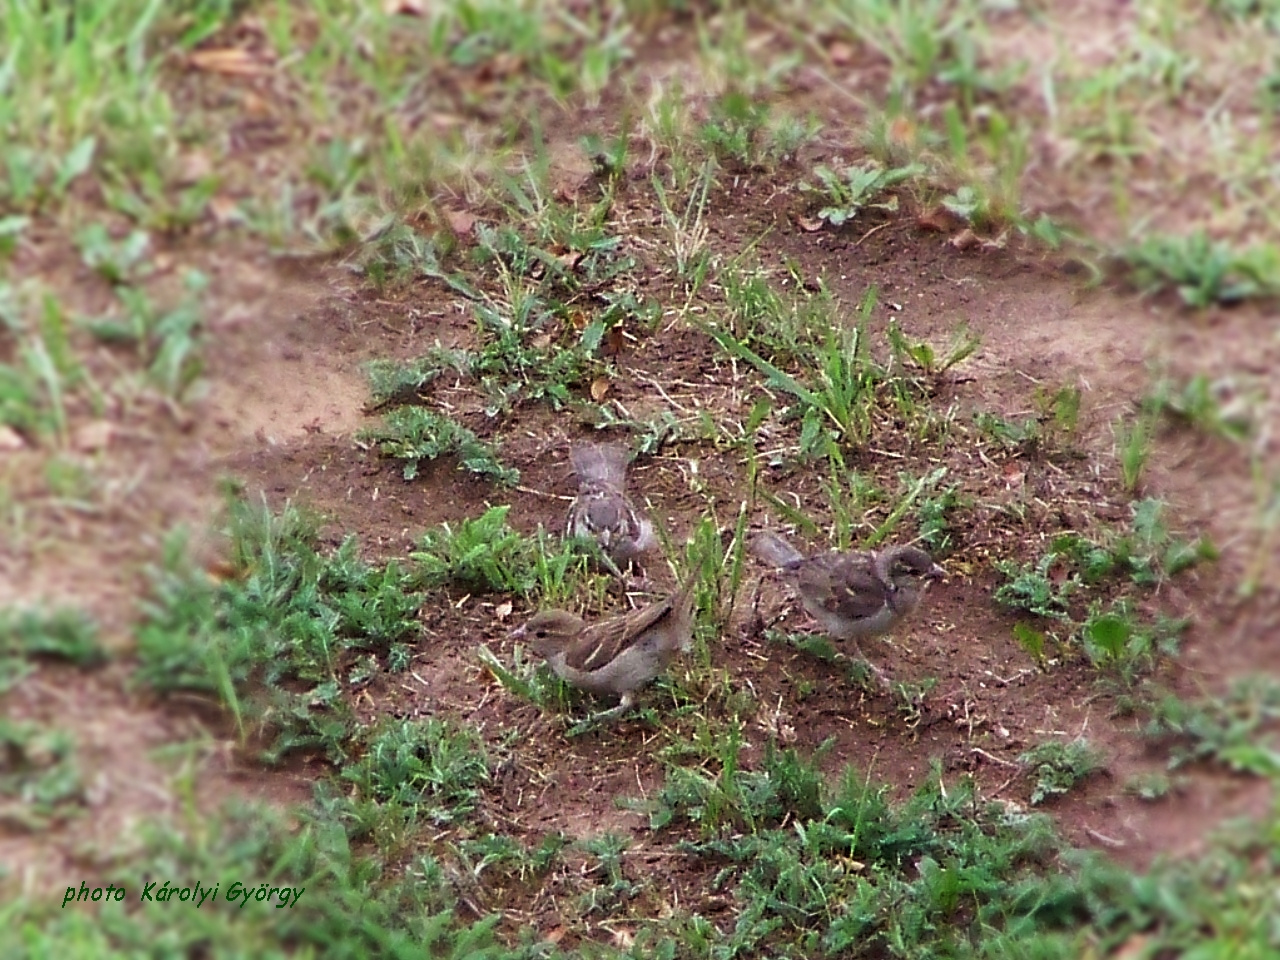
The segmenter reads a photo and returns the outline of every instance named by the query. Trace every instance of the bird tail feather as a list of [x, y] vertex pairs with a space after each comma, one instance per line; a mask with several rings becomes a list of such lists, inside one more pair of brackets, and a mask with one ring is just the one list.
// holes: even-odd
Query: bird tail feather
[[570, 459], [581, 486], [602, 485], [620, 491], [624, 485], [629, 456], [626, 448], [613, 444], [582, 444], [570, 449]]
[[761, 559], [778, 567], [785, 567], [803, 558], [802, 554], [783, 538], [770, 532], [761, 532], [753, 538], [750, 545], [752, 552]]
[[688, 653], [692, 650], [693, 618], [693, 610], [696, 594], [695, 589], [700, 578], [699, 564], [693, 564], [685, 579], [672, 600], [672, 606], [678, 620], [690, 623], [690, 629], [681, 637], [680, 648], [680, 653]]

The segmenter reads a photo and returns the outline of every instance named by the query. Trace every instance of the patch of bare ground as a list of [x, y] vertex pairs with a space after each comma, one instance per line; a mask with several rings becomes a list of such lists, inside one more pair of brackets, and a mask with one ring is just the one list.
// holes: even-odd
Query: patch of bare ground
[[[1083, 395], [1076, 459], [979, 457], [973, 444], [955, 443], [944, 462], [967, 495], [989, 507], [966, 515], [947, 565], [952, 575], [920, 617], [891, 642], [867, 645], [866, 653], [897, 680], [938, 682], [918, 707], [850, 683], [844, 670], [764, 639], [749, 602], [761, 577], [757, 609], [786, 627], [795, 611], [783, 588], [755, 567], [739, 608], [710, 653], [712, 665], [757, 704], [742, 762], [757, 762], [769, 737], [808, 750], [827, 745], [823, 763], [832, 771], [851, 762], [903, 795], [921, 784], [938, 759], [945, 779], [972, 773], [986, 795], [1025, 804], [1031, 785], [1012, 765], [1020, 752], [1045, 739], [1086, 736], [1105, 750], [1108, 770], [1050, 807], [1069, 840], [1141, 866], [1161, 852], [1191, 854], [1217, 820], [1265, 802], [1266, 787], [1210, 768], [1193, 769], [1183, 787], [1154, 806], [1123, 790], [1131, 775], [1163, 767], [1087, 666], [1076, 661], [1039, 670], [1010, 636], [1014, 618], [994, 603], [993, 556], [1036, 557], [1053, 531], [1125, 520], [1109, 424], [1145, 394], [1152, 365], [1171, 374], [1250, 375], [1261, 423], [1275, 422], [1278, 397], [1265, 375], [1280, 359], [1280, 344], [1262, 313], [1240, 310], [1190, 317], [1168, 306], [1085, 288], [1030, 250], [958, 252], [910, 219], [878, 221], [843, 231], [797, 229], [794, 198], [746, 185], [716, 222], [715, 245], [725, 254], [769, 234], [768, 267], [787, 259], [852, 306], [872, 283], [881, 293], [869, 330], [878, 344], [891, 318], [912, 336], [942, 343], [962, 320], [983, 339], [978, 355], [939, 382], [933, 403], [949, 410], [962, 437], [978, 410], [1027, 417], [1035, 387], [1079, 386]], [[559, 528], [571, 489], [566, 447], [595, 431], [578, 413], [526, 406], [499, 424], [484, 419], [474, 390], [463, 381], [444, 384], [437, 395], [522, 471], [520, 486], [508, 491], [471, 478], [447, 460], [425, 465], [413, 483], [354, 435], [371, 422], [361, 366], [373, 357], [410, 357], [436, 342], [467, 343], [473, 324], [447, 289], [427, 282], [395, 294], [370, 294], [338, 266], [294, 266], [228, 256], [203, 262], [213, 278], [206, 396], [183, 418], [158, 405], [121, 412], [101, 466], [104, 488], [120, 491], [95, 512], [50, 503], [38, 522], [65, 526], [57, 540], [34, 534], [3, 560], [3, 600], [46, 598], [84, 605], [104, 623], [110, 647], [125, 651], [144, 566], [158, 556], [159, 533], [181, 523], [202, 532], [215, 512], [217, 477], [235, 475], [277, 507], [292, 499], [322, 511], [330, 543], [354, 532], [372, 558], [404, 557], [428, 525], [478, 515], [489, 504], [510, 502], [516, 529]], [[359, 719], [451, 714], [475, 724], [504, 759], [486, 800], [492, 818], [532, 841], [557, 830], [578, 838], [609, 830], [646, 836], [641, 815], [618, 807], [620, 799], [652, 796], [664, 777], [657, 751], [692, 734], [678, 710], [651, 726], [631, 720], [566, 741], [563, 721], [517, 699], [478, 665], [478, 645], [509, 655], [508, 629], [526, 610], [499, 617], [498, 598], [447, 595], [423, 609], [414, 661], [404, 674], [378, 676], [352, 699]], [[186, 739], [204, 804], [232, 792], [298, 801], [314, 778], [307, 759], [282, 772], [259, 768], [206, 703], [153, 703], [128, 690], [122, 664], [94, 674], [47, 668], [7, 702], [16, 715], [56, 719], [87, 747], [88, 814], [55, 833], [7, 834], [2, 853], [26, 884], [46, 883], [109, 842], [140, 816], [178, 812], [172, 762], [156, 758], [157, 747]], [[1182, 659], [1165, 680], [1189, 696], [1254, 670], [1278, 670], [1275, 556], [1258, 554], [1257, 498], [1245, 453], [1223, 441], [1172, 428], [1159, 436], [1143, 492], [1167, 498], [1179, 527], [1208, 532], [1222, 549], [1221, 561], [1160, 588], [1163, 609], [1192, 618]], [[668, 309], [655, 335], [630, 343], [619, 357], [609, 400], [632, 415], [667, 409], [690, 426], [705, 412], [746, 412], [752, 378], [683, 321], [653, 240], [635, 246], [649, 269], [643, 285]], [[684, 440], [637, 462], [632, 482], [678, 539], [714, 504], [728, 517], [746, 495], [743, 455], [707, 441]], [[884, 475], [932, 468], [912, 442], [887, 433], [857, 466]], [[764, 469], [761, 482], [824, 520], [818, 478], [797, 469]], [[1235, 586], [1260, 568], [1258, 595], [1242, 601]], [[528, 915], [553, 924], [553, 903], [526, 904]], [[1000, 507], [1013, 503], [1030, 510], [1031, 522], [1014, 523]], [[1264, 461], [1277, 462], [1274, 436], [1257, 441]], [[682, 895], [701, 898], [696, 878], [684, 878]], [[19, 453], [3, 462], [17, 477], [26, 464]], [[660, 685], [650, 701], [665, 708], [670, 693]], [[674, 682], [700, 694], [677, 666]], [[752, 520], [769, 518], [757, 502]]]
[[[77, 743], [76, 766], [85, 790], [79, 814], [43, 827], [8, 819], [0, 829], [0, 856], [9, 882], [31, 893], [55, 886], [139, 839], [133, 826], [182, 819], [193, 796], [200, 811], [213, 811], [227, 796], [248, 795], [294, 802], [307, 798], [312, 778], [283, 771], [265, 777], [249, 753], [235, 748], [236, 734], [214, 704], [190, 696], [159, 703], [131, 684], [132, 630], [148, 587], [147, 569], [160, 561], [165, 535], [185, 529], [198, 561], [213, 562], [221, 548], [211, 529], [220, 504], [218, 464], [226, 451], [246, 442], [270, 444], [303, 434], [318, 421], [343, 429], [358, 419], [364, 381], [354, 363], [342, 365], [351, 341], [336, 340], [333, 350], [296, 350], [296, 319], [321, 302], [315, 288], [268, 261], [181, 252], [170, 255], [202, 268], [214, 280], [204, 306], [211, 342], [206, 397], [183, 410], [142, 389], [97, 417], [88, 409], [69, 408], [71, 447], [56, 454], [31, 448], [0, 454], [0, 464], [11, 495], [10, 536], [0, 555], [0, 605], [43, 609], [67, 605], [90, 613], [113, 660], [106, 668], [84, 671], [45, 663], [2, 698], [7, 716], [68, 732]], [[66, 269], [66, 289], [79, 291], [70, 301], [88, 312], [105, 308], [94, 299], [95, 278], [64, 267], [50, 254], [38, 265], [47, 276]], [[80, 498], [54, 494], [47, 480], [50, 459], [76, 470], [85, 491]], [[177, 272], [175, 264], [153, 279], [159, 292]], [[298, 368], [292, 377], [277, 376], [292, 357]], [[323, 318], [341, 317], [341, 311], [330, 304]]]
[[[891, 317], [912, 336], [943, 341], [961, 320], [982, 337], [981, 352], [939, 388], [962, 426], [978, 411], [1027, 417], [1035, 387], [1079, 386], [1083, 394], [1076, 461], [1019, 456], [987, 462], [959, 443], [946, 463], [967, 494], [993, 507], [969, 520], [947, 565], [952, 574], [921, 617], [892, 642], [868, 646], [867, 653], [897, 680], [938, 682], [919, 708], [849, 683], [843, 670], [765, 641], [744, 603], [711, 651], [711, 662], [758, 704], [743, 763], [755, 761], [769, 736], [808, 749], [828, 744], [824, 762], [833, 769], [852, 762], [903, 794], [921, 784], [938, 758], [945, 778], [973, 773], [986, 795], [1025, 804], [1032, 784], [1013, 765], [1020, 752], [1046, 739], [1086, 736], [1107, 755], [1107, 770], [1049, 808], [1070, 840], [1142, 866], [1159, 853], [1190, 853], [1222, 816], [1258, 809], [1267, 788], [1208, 767], [1192, 770], [1184, 786], [1157, 804], [1141, 802], [1123, 789], [1133, 775], [1164, 766], [1088, 665], [1077, 661], [1038, 669], [1010, 635], [1015, 618], [993, 603], [992, 556], [1036, 557], [1055, 531], [1124, 521], [1129, 516], [1114, 457], [1111, 423], [1147, 392], [1151, 366], [1176, 374], [1265, 370], [1278, 346], [1259, 315], [1243, 310], [1195, 318], [1164, 305], [1087, 289], [1032, 252], [960, 252], [905, 219], [863, 238], [864, 229], [811, 233], [794, 228], [794, 210], [748, 189], [734, 202], [741, 215], [718, 221], [719, 248], [727, 252], [770, 229], [772, 256], [787, 258], [852, 305], [872, 283], [882, 292], [871, 326], [877, 339]], [[572, 836], [642, 827], [617, 801], [651, 794], [663, 778], [655, 750], [689, 734], [678, 712], [655, 729], [634, 720], [566, 742], [562, 724], [502, 689], [477, 663], [479, 644], [507, 656], [510, 621], [497, 617], [497, 598], [450, 596], [423, 610], [421, 636], [408, 673], [376, 680], [355, 698], [360, 718], [446, 714], [474, 722], [508, 759], [490, 800], [505, 825], [533, 840], [557, 829]], [[373, 556], [404, 556], [427, 525], [476, 515], [491, 503], [512, 503], [511, 521], [518, 529], [559, 528], [570, 489], [567, 443], [593, 432], [576, 413], [525, 407], [498, 425], [475, 415], [476, 399], [461, 381], [440, 395], [523, 473], [519, 489], [507, 491], [464, 477], [448, 460], [428, 465], [412, 483], [350, 436], [362, 419], [328, 393], [316, 407], [317, 424], [277, 443], [242, 442], [215, 463], [280, 505], [286, 498], [309, 503], [329, 516], [334, 537], [355, 531]], [[1245, 453], [1220, 440], [1170, 428], [1159, 436], [1142, 493], [1166, 498], [1179, 528], [1207, 532], [1222, 549], [1222, 560], [1164, 585], [1153, 603], [1192, 620], [1181, 662], [1162, 679], [1187, 695], [1220, 688], [1231, 676], [1276, 666], [1274, 556], [1256, 597], [1241, 600], [1235, 587], [1257, 558], [1256, 495]], [[297, 313], [276, 333], [305, 349], [316, 382], [353, 375], [353, 356], [410, 355], [439, 339], [458, 341], [458, 315], [444, 289], [426, 283], [388, 300], [352, 293]], [[747, 374], [716, 355], [710, 341], [675, 318], [619, 356], [613, 396], [628, 408], [673, 408], [686, 423], [714, 405], [742, 401]], [[680, 442], [638, 462], [632, 481], [677, 537], [685, 535], [712, 500], [733, 510], [746, 493], [740, 455], [705, 442]], [[240, 326], [237, 377], [281, 379], [271, 350], [247, 350], [260, 337], [248, 318]], [[821, 519], [816, 477], [766, 471], [762, 482], [789, 493]], [[916, 449], [906, 443], [882, 452], [880, 464], [922, 472]], [[772, 617], [791, 609], [784, 590], [765, 578], [758, 605]], [[1016, 501], [1031, 510], [1031, 522], [1015, 525], [998, 507]], [[1274, 387], [1259, 382], [1259, 410], [1275, 410]], [[394, 319], [412, 315], [426, 319], [409, 328]], [[258, 417], [288, 416], [269, 405]]]

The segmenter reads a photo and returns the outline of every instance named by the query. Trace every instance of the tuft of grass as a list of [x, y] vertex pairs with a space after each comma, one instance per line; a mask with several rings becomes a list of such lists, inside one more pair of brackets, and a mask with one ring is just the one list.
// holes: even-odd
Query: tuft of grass
[[479, 440], [475, 433], [450, 418], [422, 406], [403, 406], [384, 414], [381, 426], [360, 431], [358, 439], [376, 444], [382, 454], [404, 461], [403, 473], [405, 480], [413, 480], [417, 475], [421, 462], [451, 455], [458, 460], [460, 469], [491, 478], [504, 485], [513, 485], [519, 482], [519, 471], [501, 463], [493, 448]]
[[[1093, 664], [1131, 685], [1141, 672], [1153, 669], [1159, 657], [1176, 656], [1177, 641], [1187, 622], [1158, 614], [1146, 621], [1136, 613], [1135, 591], [1152, 590], [1190, 567], [1217, 558], [1217, 551], [1206, 537], [1187, 541], [1173, 535], [1164, 521], [1164, 503], [1151, 497], [1131, 504], [1132, 521], [1128, 531], [1113, 531], [1100, 544], [1073, 532], [1054, 536], [1047, 551], [1033, 565], [1000, 560], [995, 567], [1007, 580], [993, 593], [997, 603], [1067, 625]], [[1025, 623], [1014, 628], [1015, 638], [1038, 663], [1045, 663], [1046, 634]], [[1105, 609], [1096, 598], [1083, 613], [1075, 598], [1098, 597], [1105, 585], [1112, 600]]]
[[208, 286], [208, 278], [198, 271], [189, 271], [184, 279], [185, 297], [172, 309], [164, 310], [157, 307], [141, 288], [120, 285], [115, 290], [124, 314], [81, 320], [82, 325], [99, 340], [112, 346], [132, 347], [152, 384], [166, 396], [179, 401], [183, 399], [203, 369], [201, 356], [203, 315], [200, 298]]
[[1171, 288], [1177, 291], [1184, 304], [1197, 309], [1204, 309], [1216, 303], [1231, 303], [1246, 299], [1275, 296], [1280, 289], [1276, 279], [1280, 274], [1280, 247], [1267, 243], [1242, 250], [1235, 249], [1226, 243], [1210, 239], [1206, 231], [1200, 230], [1188, 236], [1149, 235], [1120, 254], [1121, 261], [1130, 269], [1135, 284], [1144, 292], [1152, 293]]
[[66, 731], [41, 727], [36, 724], [3, 719], [0, 723], [0, 754], [4, 759], [0, 766], [0, 797], [5, 798], [4, 811], [6, 818], [28, 830], [42, 830], [55, 826], [66, 818], [80, 814], [87, 803], [86, 791], [76, 763], [74, 739]]
[[1162, 416], [1174, 421], [1232, 441], [1243, 441], [1249, 437], [1253, 428], [1251, 419], [1240, 403], [1229, 400], [1234, 388], [1229, 381], [1211, 381], [1206, 374], [1197, 374], [1178, 386], [1166, 378], [1161, 378], [1142, 403], [1143, 410], [1150, 416]]
[[[504, 946], [496, 935], [498, 915], [464, 918], [452, 880], [454, 864], [442, 865], [430, 851], [412, 851], [400, 864], [385, 864], [354, 841], [358, 832], [344, 810], [323, 803], [294, 815], [269, 806], [228, 805], [201, 818], [199, 828], [155, 818], [138, 831], [125, 851], [103, 856], [102, 888], [108, 875], [139, 879], [124, 881], [128, 901], [76, 902], [80, 882], [68, 886], [70, 897], [62, 907], [63, 895], [24, 896], [7, 904], [12, 923], [0, 936], [0, 944], [11, 957], [139, 955], [161, 942], [184, 954], [201, 952], [210, 941], [243, 955], [282, 956], [294, 951], [338, 957], [374, 956], [514, 959], [525, 954]], [[172, 902], [154, 899], [168, 877], [170, 890], [193, 891], [196, 884], [175, 877], [200, 877], [202, 887], [220, 894], [175, 917]], [[270, 899], [255, 899], [261, 882], [248, 879], [254, 876], [269, 878], [262, 894], [275, 889]], [[249, 884], [249, 899], [225, 896]], [[149, 880], [156, 880], [147, 900], [141, 897]], [[281, 887], [289, 887], [287, 907], [282, 901]], [[88, 890], [100, 884], [88, 877]]]
[[0, 609], [0, 656], [7, 658], [44, 656], [65, 660], [81, 667], [97, 666], [107, 658], [99, 639], [95, 623], [86, 613], [75, 609], [64, 608], [45, 613], [32, 609]]
[[1280, 728], [1280, 684], [1272, 677], [1258, 676], [1238, 679], [1223, 696], [1188, 700], [1169, 693], [1152, 700], [1146, 708], [1147, 718], [1143, 733], [1152, 741], [1165, 743], [1169, 749], [1169, 768], [1174, 769], [1198, 761], [1212, 761], [1238, 772], [1273, 778], [1280, 774], [1280, 746], [1274, 732]]
[[[921, 164], [913, 164], [887, 169], [876, 161], [868, 160], [837, 171], [820, 164], [813, 171], [819, 182], [815, 185], [803, 184], [803, 189], [821, 196], [824, 205], [817, 212], [818, 218], [837, 228], [855, 218], [862, 210], [870, 208], [895, 213], [899, 208], [898, 196], [889, 192], [893, 187], [922, 175], [926, 170]], [[881, 199], [887, 193], [887, 199]]]
[[1135, 493], [1140, 486], [1142, 475], [1151, 452], [1152, 424], [1148, 416], [1140, 416], [1128, 421], [1123, 418], [1117, 419], [1113, 425], [1116, 445], [1116, 453], [1121, 473], [1121, 482], [1126, 492]]
[[908, 339], [895, 320], [890, 320], [887, 337], [895, 358], [902, 362], [911, 362], [929, 377], [942, 374], [975, 354], [981, 344], [981, 339], [964, 324], [957, 329], [945, 350], [940, 350], [928, 341], [917, 341]]
[[1003, 447], [1028, 456], [1063, 449], [1074, 435], [1078, 426], [1081, 393], [1078, 387], [1067, 385], [1052, 391], [1037, 387], [1033, 397], [1037, 410], [1036, 415], [1019, 422], [985, 411], [977, 412], [974, 417], [975, 424], [982, 433]]
[[786, 418], [800, 420], [800, 451], [807, 458], [827, 458], [833, 445], [856, 449], [864, 446], [870, 437], [882, 402], [893, 407], [895, 413], [913, 421], [923, 414], [923, 387], [909, 378], [894, 376], [871, 356], [867, 325], [878, 295], [871, 287], [861, 300], [855, 324], [846, 325], [833, 315], [821, 327], [821, 339], [801, 349], [797, 364], [799, 371], [793, 375], [764, 357], [725, 328], [710, 326], [704, 328], [727, 354], [749, 363], [765, 377], [765, 389], [788, 395], [795, 403], [783, 413]]
[[267, 758], [274, 760], [293, 748], [320, 748], [334, 758], [345, 757], [352, 728], [350, 709], [343, 696], [344, 687], [364, 682], [372, 669], [380, 669], [417, 628], [415, 615], [422, 599], [412, 591], [414, 577], [393, 561], [379, 568], [359, 560], [353, 538], [327, 557], [319, 552], [313, 523], [291, 505], [275, 515], [264, 505], [248, 504], [231, 493], [225, 513], [231, 575], [217, 579], [191, 564], [181, 535], [168, 538], [162, 563], [151, 572], [152, 586], [137, 633], [137, 681], [162, 693], [185, 690], [214, 696], [232, 712], [243, 734], [252, 726], [271, 736]]
[[587, 869], [594, 882], [580, 897], [577, 909], [580, 916], [589, 917], [595, 914], [607, 914], [638, 896], [652, 881], [637, 883], [627, 877], [623, 861], [623, 855], [631, 845], [630, 839], [613, 833], [605, 833], [580, 841], [579, 847], [594, 861]]
[[422, 720], [387, 721], [379, 730], [365, 734], [365, 751], [363, 756], [342, 771], [342, 777], [354, 785], [361, 798], [400, 807], [414, 819], [422, 818], [437, 825], [454, 823], [467, 817], [479, 799], [479, 788], [490, 779], [490, 764], [479, 736], [470, 728], [458, 726], [446, 720], [432, 717]]
[[921, 541], [935, 557], [945, 556], [954, 549], [957, 533], [952, 526], [951, 517], [955, 512], [972, 507], [972, 498], [960, 494], [960, 484], [954, 484], [922, 499], [916, 508], [917, 527]]
[[455, 584], [471, 591], [526, 594], [533, 590], [537, 582], [534, 570], [535, 543], [512, 530], [505, 521], [510, 507], [505, 505], [491, 508], [478, 518], [466, 518], [455, 526], [446, 522], [425, 532], [420, 540], [419, 549], [410, 555], [418, 567], [420, 581], [427, 587]]
[[1092, 610], [1081, 628], [1080, 635], [1086, 653], [1095, 667], [1113, 672], [1127, 684], [1132, 684], [1140, 673], [1153, 670], [1159, 656], [1171, 658], [1178, 653], [1178, 640], [1190, 621], [1159, 616], [1151, 623], [1143, 623], [1128, 598], [1124, 598], [1112, 604], [1109, 608]]
[[1071, 578], [1055, 578], [1050, 575], [1059, 558], [1056, 552], [1051, 551], [1044, 555], [1033, 565], [1022, 565], [1009, 561], [996, 561], [996, 569], [1008, 580], [993, 593], [996, 602], [1014, 609], [1024, 610], [1046, 619], [1059, 620], [1068, 620], [1068, 600], [1077, 585]]
[[1065, 794], [1093, 774], [1103, 769], [1103, 757], [1085, 738], [1079, 738], [1070, 742], [1048, 741], [1039, 744], [1019, 756], [1018, 761], [1036, 778], [1030, 799], [1032, 806], [1041, 804], [1051, 798]]
[[449, 367], [453, 367], [460, 375], [469, 371], [469, 359], [464, 351], [452, 351], [438, 346], [422, 357], [406, 362], [400, 362], [384, 359], [374, 360], [365, 367], [371, 394], [371, 407], [376, 409], [390, 405], [421, 403], [425, 398], [423, 391]]
[[526, 537], [511, 529], [506, 519], [511, 507], [504, 505], [490, 508], [478, 518], [466, 518], [457, 524], [443, 523], [426, 531], [411, 556], [416, 565], [418, 582], [427, 587], [455, 585], [474, 592], [512, 593], [528, 597], [537, 594], [548, 603], [560, 603], [574, 597], [586, 581], [590, 557], [575, 549], [576, 543], [553, 541], [540, 529], [536, 537]]

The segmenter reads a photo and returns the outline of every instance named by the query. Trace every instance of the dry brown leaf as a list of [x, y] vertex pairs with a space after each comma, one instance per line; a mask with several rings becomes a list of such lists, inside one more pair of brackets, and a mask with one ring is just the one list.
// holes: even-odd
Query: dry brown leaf
[[634, 934], [631, 929], [624, 927], [617, 927], [611, 931], [615, 945], [620, 949], [626, 950], [631, 948], [634, 944]]
[[566, 250], [556, 253], [556, 258], [567, 270], [572, 271], [576, 268], [583, 258], [584, 254], [580, 251], [570, 250]]
[[443, 112], [434, 112], [429, 115], [429, 121], [432, 127], [439, 131], [447, 131], [462, 126], [464, 122], [463, 118], [459, 115]]
[[209, 209], [216, 223], [220, 226], [224, 226], [240, 222], [243, 218], [237, 201], [230, 197], [220, 195], [216, 195], [209, 200]]
[[8, 425], [0, 424], [0, 451], [14, 451], [23, 449], [27, 446], [26, 442], [18, 432]]
[[845, 66], [852, 62], [854, 55], [854, 48], [849, 44], [842, 41], [836, 41], [831, 44], [828, 51], [832, 64], [838, 66]]
[[608, 394], [611, 384], [607, 377], [600, 377], [593, 380], [590, 386], [590, 394], [593, 400], [598, 403], [602, 402]]
[[446, 209], [443, 214], [451, 230], [460, 237], [469, 234], [472, 230], [476, 221], [476, 216], [468, 211], [459, 211]]
[[229, 562], [222, 560], [218, 560], [206, 566], [206, 573], [216, 582], [222, 582], [232, 580], [236, 578], [236, 568]]
[[1006, 247], [1008, 239], [1008, 231], [1006, 230], [1001, 232], [998, 236], [992, 239], [983, 240], [981, 245], [983, 250], [1001, 250]]
[[1146, 955], [1149, 938], [1140, 934], [1136, 934], [1129, 937], [1112, 955], [1113, 960], [1128, 960]]
[[241, 98], [242, 108], [247, 117], [254, 119], [262, 119], [271, 115], [270, 102], [262, 96], [252, 91], [245, 91]]
[[910, 144], [916, 139], [915, 128], [911, 120], [904, 116], [898, 116], [891, 123], [888, 130], [888, 137], [893, 142], [903, 144]]
[[947, 241], [948, 245], [958, 250], [964, 251], [980, 245], [982, 241], [981, 242], [971, 229], [967, 228], [954, 235]]
[[241, 48], [220, 48], [193, 51], [189, 56], [190, 63], [197, 69], [209, 72], [231, 75], [257, 75], [265, 72], [265, 67], [255, 59], [252, 54]]
[[626, 333], [622, 324], [616, 324], [607, 331], [603, 339], [600, 350], [601, 356], [612, 357], [617, 355], [622, 351], [627, 339]]
[[178, 185], [185, 185], [193, 184], [213, 174], [213, 166], [212, 161], [208, 154], [201, 150], [194, 150], [184, 154], [179, 164], [178, 177]]
[[486, 60], [477, 70], [476, 77], [480, 82], [501, 81], [522, 73], [524, 65], [522, 57], [509, 51], [505, 51]]
[[917, 226], [921, 229], [945, 233], [949, 233], [961, 227], [963, 223], [962, 219], [944, 207], [938, 206], [920, 215], [917, 219]]
[[99, 451], [107, 448], [115, 431], [113, 424], [105, 420], [98, 420], [79, 426], [74, 432], [72, 439], [72, 445], [77, 451], [86, 453]]
[[796, 217], [797, 223], [804, 232], [816, 232], [822, 228], [823, 222], [819, 219], [813, 219], [802, 217]]
[[568, 928], [562, 925], [553, 929], [544, 935], [544, 939], [554, 944], [558, 944], [563, 938], [567, 932]]
[[425, 4], [420, 0], [384, 0], [383, 8], [386, 15], [391, 16], [398, 15], [420, 17], [425, 16]]

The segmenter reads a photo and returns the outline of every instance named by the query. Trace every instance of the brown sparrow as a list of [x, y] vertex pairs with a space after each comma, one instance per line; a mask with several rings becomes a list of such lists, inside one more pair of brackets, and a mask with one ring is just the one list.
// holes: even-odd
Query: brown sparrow
[[573, 613], [561, 610], [541, 611], [509, 635], [514, 639], [527, 638], [534, 651], [546, 658], [554, 673], [572, 685], [593, 694], [619, 696], [622, 703], [592, 719], [614, 716], [628, 709], [634, 702], [636, 692], [658, 676], [679, 653], [689, 651], [692, 641], [694, 588], [698, 577], [692, 573], [674, 595], [645, 607], [589, 625]]
[[615, 444], [584, 444], [571, 447], [570, 458], [578, 479], [579, 491], [569, 508], [565, 536], [596, 539], [611, 572], [622, 580], [622, 569], [657, 545], [651, 522], [641, 516], [625, 493], [625, 476], [628, 463], [627, 449]]
[[851, 641], [859, 657], [863, 659], [858, 640], [886, 634], [921, 604], [932, 581], [943, 578], [946, 572], [923, 550], [914, 546], [892, 546], [880, 551], [842, 553], [832, 552], [806, 557], [781, 537], [764, 531], [751, 540], [752, 551], [760, 558], [778, 567], [797, 594], [804, 608], [830, 636], [838, 640]]

